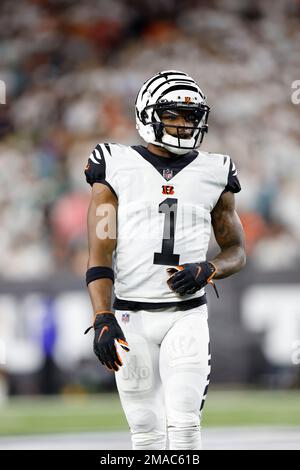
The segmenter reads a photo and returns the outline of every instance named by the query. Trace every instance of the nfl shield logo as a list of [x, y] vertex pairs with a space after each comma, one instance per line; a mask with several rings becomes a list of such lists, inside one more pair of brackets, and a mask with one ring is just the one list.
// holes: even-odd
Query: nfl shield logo
[[128, 313], [123, 313], [122, 316], [122, 322], [126, 323], [129, 322], [130, 316], [130, 314]]
[[169, 169], [164, 169], [163, 172], [163, 176], [166, 180], [170, 180], [173, 176], [173, 171]]

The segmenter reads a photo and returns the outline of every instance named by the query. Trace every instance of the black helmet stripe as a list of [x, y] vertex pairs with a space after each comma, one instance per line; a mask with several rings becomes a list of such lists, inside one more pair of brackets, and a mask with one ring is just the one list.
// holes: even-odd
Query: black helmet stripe
[[[155, 76], [151, 79], [150, 80], [146, 87], [143, 91], [142, 96], [141, 94], [141, 98], [142, 100], [143, 96], [148, 89], [155, 81], [159, 79], [164, 78], [167, 80], [167, 77], [171, 75], [176, 75], [187, 76], [187, 74], [182, 72], [167, 72], [165, 73], [160, 73]], [[147, 81], [143, 84], [145, 85], [147, 82]]]
[[152, 97], [157, 91], [157, 90], [163, 86], [172, 82], [177, 82], [178, 84], [183, 83], [195, 83], [193, 79], [178, 79], [174, 78], [172, 79], [171, 79], [166, 82], [164, 82], [158, 85], [152, 93]]

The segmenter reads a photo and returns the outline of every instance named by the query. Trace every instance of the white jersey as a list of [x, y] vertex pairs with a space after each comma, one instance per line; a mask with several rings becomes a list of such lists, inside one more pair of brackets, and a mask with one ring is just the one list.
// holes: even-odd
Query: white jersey
[[117, 244], [114, 256], [116, 308], [133, 309], [146, 308], [155, 303], [154, 308], [180, 303], [183, 309], [196, 305], [195, 299], [204, 298], [204, 288], [194, 294], [182, 296], [170, 290], [167, 284], [168, 277], [167, 268], [185, 263], [205, 261], [211, 232], [211, 212], [224, 191], [239, 192], [240, 186], [234, 164], [229, 156], [198, 151], [192, 151], [185, 155], [168, 158], [157, 156], [142, 146], [129, 147], [121, 144], [98, 144], [90, 156], [85, 174], [89, 185], [98, 182], [106, 184], [118, 198], [117, 231]]

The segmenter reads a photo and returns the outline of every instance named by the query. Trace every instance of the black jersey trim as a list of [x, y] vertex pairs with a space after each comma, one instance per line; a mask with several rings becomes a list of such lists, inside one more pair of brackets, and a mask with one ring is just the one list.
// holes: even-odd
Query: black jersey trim
[[112, 156], [111, 149], [110, 150], [110, 145], [108, 143], [104, 143], [104, 145], [106, 149], [110, 155], [111, 156]]
[[237, 193], [241, 191], [241, 186], [239, 180], [237, 176], [237, 171], [234, 166], [232, 161], [230, 158], [230, 162], [229, 169], [227, 183], [223, 192], [232, 191], [230, 192]]
[[[104, 154], [100, 144], [98, 144], [95, 148], [92, 153], [93, 153], [94, 157], [100, 163], [96, 164], [90, 159], [91, 168], [85, 171], [86, 180], [92, 187], [95, 182], [100, 183], [106, 185], [111, 191], [115, 196], [118, 200], [118, 197], [114, 189], [111, 185], [106, 179], [106, 162]], [[98, 159], [95, 152], [96, 148], [101, 154], [101, 160]]]
[[178, 310], [183, 311], [198, 307], [202, 305], [207, 304], [206, 294], [201, 296], [193, 299], [183, 301], [173, 302], [146, 302], [132, 301], [121, 299], [116, 297], [113, 304], [113, 308], [117, 310], [129, 310], [133, 311], [142, 310], [152, 310], [164, 308], [174, 307], [178, 307]]
[[[177, 174], [187, 166], [195, 160], [198, 155], [198, 151], [193, 150], [184, 155], [180, 156], [175, 156], [168, 158], [156, 155], [148, 150], [145, 146], [139, 145], [141, 146], [130, 146], [134, 150], [152, 165], [163, 177], [166, 181], [170, 181]], [[172, 170], [173, 174], [172, 178], [164, 178], [164, 170]]]
[[100, 144], [99, 143], [96, 147], [96, 148], [99, 152], [101, 156], [104, 160], [105, 161], [104, 153], [103, 152], [102, 148]]
[[114, 189], [110, 184], [108, 181], [101, 179], [96, 179], [91, 182], [93, 183], [90, 183], [91, 187], [94, 183], [100, 183], [106, 185], [111, 191], [115, 196], [118, 200], [118, 197]]

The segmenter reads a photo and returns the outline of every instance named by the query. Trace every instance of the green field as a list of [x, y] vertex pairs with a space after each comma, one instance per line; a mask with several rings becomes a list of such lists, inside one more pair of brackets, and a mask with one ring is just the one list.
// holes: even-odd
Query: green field
[[[10, 400], [4, 405], [0, 406], [0, 435], [35, 434], [45, 433], [74, 432], [111, 431], [128, 429], [117, 394], [100, 394], [96, 396], [84, 396], [77, 398], [66, 397], [46, 398], [37, 397], [28, 399], [22, 398], [15, 398]], [[210, 391], [204, 410], [203, 419], [203, 426], [300, 426], [300, 392], [226, 391]]]

